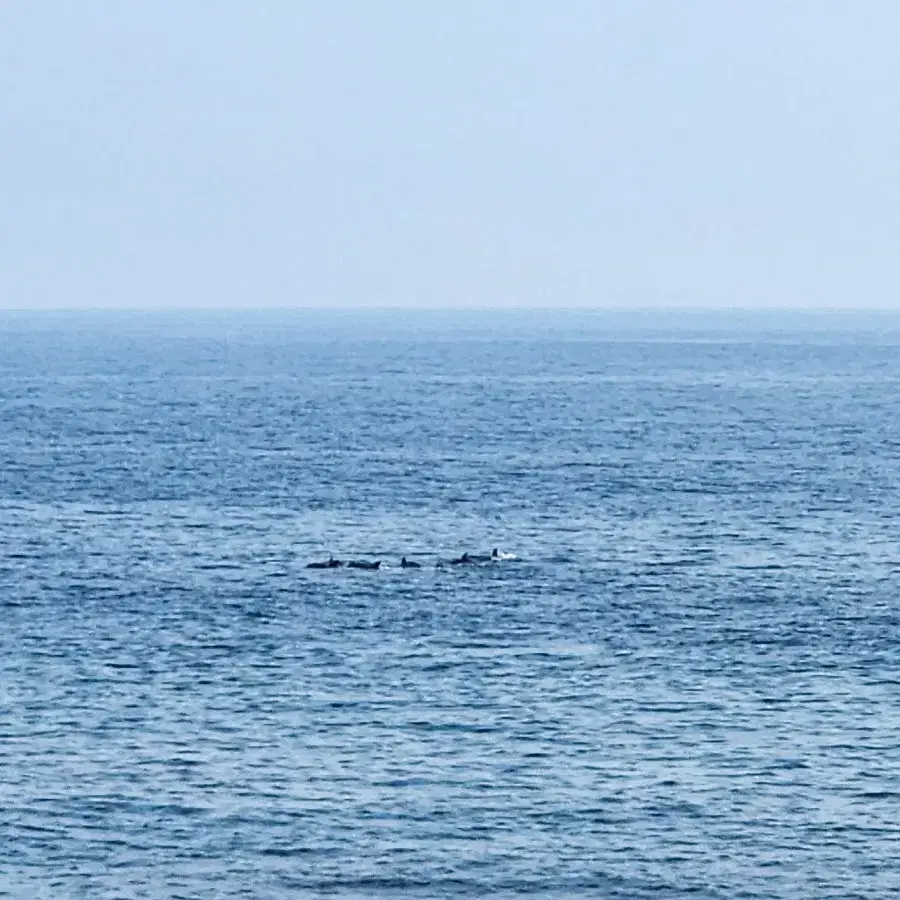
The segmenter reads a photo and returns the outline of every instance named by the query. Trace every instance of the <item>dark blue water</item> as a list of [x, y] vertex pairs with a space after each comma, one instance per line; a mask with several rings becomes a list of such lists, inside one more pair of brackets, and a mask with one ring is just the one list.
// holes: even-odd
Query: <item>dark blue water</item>
[[[884, 898], [900, 885], [900, 317], [332, 314], [1, 315], [0, 347], [0, 896], [19, 898], [445, 897]], [[383, 560], [379, 572], [306, 570], [306, 562], [331, 555]], [[434, 568], [434, 560], [497, 547], [517, 557], [484, 566]], [[418, 571], [397, 568], [402, 554], [424, 564]]]

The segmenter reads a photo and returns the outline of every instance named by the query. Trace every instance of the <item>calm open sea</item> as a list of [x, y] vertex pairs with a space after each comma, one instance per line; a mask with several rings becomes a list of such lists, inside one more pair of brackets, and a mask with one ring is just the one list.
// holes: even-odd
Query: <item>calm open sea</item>
[[[0, 896], [12, 898], [444, 898], [448, 897], [887, 898], [900, 892], [900, 323], [898, 315], [418, 313], [0, 314]], [[380, 571], [307, 570], [305, 563], [330, 556], [382, 560]], [[435, 567], [435, 561], [495, 547], [517, 557], [483, 565]], [[399, 569], [402, 554], [423, 567]]]

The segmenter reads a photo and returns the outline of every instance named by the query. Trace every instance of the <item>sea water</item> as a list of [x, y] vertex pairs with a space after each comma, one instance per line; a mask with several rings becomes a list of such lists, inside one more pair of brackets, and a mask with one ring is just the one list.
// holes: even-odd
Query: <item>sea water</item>
[[[273, 313], [0, 314], [0, 896], [15, 898], [561, 897], [674, 898], [884, 898], [900, 889], [900, 317], [889, 314]], [[305, 568], [331, 556], [382, 561], [379, 571]], [[476, 566], [439, 563], [496, 547], [506, 558]]]

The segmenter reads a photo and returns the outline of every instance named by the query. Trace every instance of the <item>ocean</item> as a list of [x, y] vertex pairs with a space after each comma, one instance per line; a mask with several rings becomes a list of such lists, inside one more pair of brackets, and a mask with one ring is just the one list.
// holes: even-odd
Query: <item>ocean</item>
[[[0, 313], [0, 897], [9, 898], [539, 898], [887, 898], [900, 886], [900, 313], [295, 312]], [[379, 571], [305, 568], [328, 557], [382, 561]], [[449, 559], [497, 547], [502, 559], [473, 565], [447, 565]]]

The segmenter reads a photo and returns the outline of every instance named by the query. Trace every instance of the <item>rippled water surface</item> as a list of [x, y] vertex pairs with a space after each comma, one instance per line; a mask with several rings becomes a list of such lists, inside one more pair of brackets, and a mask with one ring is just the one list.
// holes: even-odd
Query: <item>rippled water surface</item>
[[[635, 316], [301, 314], [1, 316], [0, 334], [0, 897], [49, 898], [513, 897], [884, 898], [900, 891], [900, 318], [639, 318]], [[380, 571], [307, 570], [306, 562], [330, 556], [383, 560]], [[482, 565], [435, 567], [435, 561], [495, 547], [519, 557]], [[423, 568], [398, 568], [404, 554]]]

